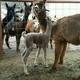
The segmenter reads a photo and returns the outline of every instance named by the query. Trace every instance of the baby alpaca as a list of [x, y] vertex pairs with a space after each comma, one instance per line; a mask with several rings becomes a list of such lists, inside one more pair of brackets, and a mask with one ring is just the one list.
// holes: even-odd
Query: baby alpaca
[[36, 64], [36, 61], [40, 53], [41, 47], [43, 49], [44, 53], [44, 57], [46, 68], [48, 66], [46, 62], [46, 54], [47, 56], [46, 52], [46, 48], [47, 48], [50, 37], [51, 33], [52, 26], [56, 24], [52, 24], [52, 23], [51, 19], [47, 17], [46, 19], [47, 21], [47, 29], [45, 33], [34, 33], [34, 32], [26, 34], [26, 32], [23, 32], [22, 34], [25, 40], [24, 42], [25, 44], [25, 48], [22, 54], [21, 55], [23, 62], [24, 66], [24, 70], [25, 74], [29, 74], [27, 70], [27, 59], [30, 54], [31, 50], [32, 52], [33, 47], [33, 43], [36, 43], [38, 46], [38, 51], [36, 55], [35, 62]]

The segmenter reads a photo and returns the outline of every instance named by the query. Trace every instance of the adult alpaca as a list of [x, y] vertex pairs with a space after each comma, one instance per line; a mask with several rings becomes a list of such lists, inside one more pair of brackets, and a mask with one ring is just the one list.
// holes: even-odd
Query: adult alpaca
[[5, 3], [7, 11], [7, 13], [4, 19], [3, 19], [1, 24], [2, 28], [2, 37], [4, 41], [4, 35], [5, 25], [12, 19], [15, 14], [15, 10], [16, 4], [15, 4], [12, 6], [10, 6], [6, 3]]
[[[25, 7], [24, 13], [25, 11], [23, 21], [20, 21], [16, 22], [13, 20], [12, 20], [5, 26], [8, 27], [12, 27], [10, 29], [6, 30], [5, 34], [6, 32], [6, 41], [8, 46], [9, 46], [8, 42], [9, 38], [9, 36], [16, 36], [16, 51], [19, 52], [19, 46], [20, 42], [21, 34], [25, 29], [25, 25], [26, 27], [28, 17], [31, 11], [31, 8], [32, 4], [30, 5], [26, 5], [28, 4], [24, 3]], [[13, 17], [13, 19], [14, 19], [14, 18]], [[14, 28], [14, 29], [13, 30], [13, 28]]]
[[77, 14], [75, 15], [64, 17], [58, 20], [56, 26], [54, 26], [51, 33], [54, 41], [55, 43], [55, 60], [53, 65], [52, 70], [56, 70], [58, 68], [58, 64], [63, 64], [63, 60], [65, 53], [67, 45], [67, 43], [70, 43], [76, 45], [80, 45], [80, 21], [79, 23], [80, 19], [80, 14]]
[[[50, 11], [45, 8], [45, 4], [46, 0], [34, 0], [33, 3], [33, 12], [37, 18], [40, 25], [40, 32], [43, 32], [43, 34], [46, 30], [46, 24], [47, 26], [46, 19], [46, 11]], [[50, 44], [52, 50], [52, 39], [50, 37]]]
[[27, 61], [28, 57], [30, 54], [33, 48], [33, 43], [37, 44], [38, 46], [38, 51], [36, 55], [35, 62], [35, 64], [40, 53], [41, 47], [43, 49], [44, 53], [44, 59], [45, 63], [44, 61], [46, 68], [48, 66], [46, 62], [46, 56], [47, 56], [46, 52], [46, 48], [47, 48], [50, 37], [52, 28], [53, 25], [54, 27], [55, 23], [53, 24], [50, 18], [48, 17], [46, 17], [47, 27], [47, 28], [46, 32], [42, 33], [37, 33], [33, 32], [26, 34], [26, 32], [23, 32], [22, 34], [24, 38], [25, 42], [24, 40], [25, 48], [22, 54], [21, 55], [24, 67], [24, 70], [25, 74], [29, 75], [27, 74], [29, 74], [27, 68]]

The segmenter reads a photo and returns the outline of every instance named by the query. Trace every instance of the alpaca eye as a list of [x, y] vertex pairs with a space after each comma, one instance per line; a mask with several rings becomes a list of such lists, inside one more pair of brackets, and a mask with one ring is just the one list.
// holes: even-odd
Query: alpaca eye
[[36, 7], [36, 4], [35, 5]]
[[38, 4], [36, 3], [34, 6], [36, 6]]

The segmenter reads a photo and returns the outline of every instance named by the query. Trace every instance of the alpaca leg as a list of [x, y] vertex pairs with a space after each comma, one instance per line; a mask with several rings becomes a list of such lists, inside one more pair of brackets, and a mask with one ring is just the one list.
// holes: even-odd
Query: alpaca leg
[[64, 43], [63, 46], [62, 52], [60, 58], [59, 64], [63, 64], [63, 60], [65, 53], [67, 45], [67, 43]]
[[[27, 48], [29, 49], [25, 49], [23, 52], [21, 58], [22, 56], [22, 59], [24, 67], [24, 72], [27, 76], [29, 73], [27, 69], [27, 64], [28, 66], [27, 61], [29, 54], [30, 56], [31, 48]], [[24, 55], [23, 56], [23, 54], [24, 54]]]
[[43, 48], [44, 54], [44, 61], [45, 67], [48, 67], [48, 65], [46, 61], [47, 54], [46, 53], [46, 48], [47, 47]]
[[9, 40], [9, 35], [7, 33], [6, 36], [5, 41], [8, 48], [11, 49], [11, 47], [10, 47], [8, 42]]
[[58, 43], [55, 43], [55, 59], [52, 69], [56, 70], [58, 66], [58, 64], [60, 57], [61, 53], [62, 45], [60, 42], [56, 42]]
[[51, 49], [53, 49], [52, 40], [53, 39], [50, 39], [50, 43]]
[[16, 38], [16, 49], [17, 53], [20, 51], [19, 48], [21, 35], [20, 34], [18, 35], [17, 33]]
[[25, 48], [23, 52], [21, 54], [22, 58], [25, 54], [27, 49]]
[[37, 60], [39, 56], [41, 48], [38, 48], [38, 50], [36, 54], [35, 61], [34, 59], [34, 64], [37, 65]]

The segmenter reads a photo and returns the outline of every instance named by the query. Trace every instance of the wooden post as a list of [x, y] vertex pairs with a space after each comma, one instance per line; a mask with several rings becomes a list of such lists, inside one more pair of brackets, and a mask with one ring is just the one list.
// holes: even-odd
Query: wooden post
[[0, 56], [3, 52], [3, 48], [2, 44], [3, 40], [2, 39], [2, 32], [1, 21], [1, 0], [0, 2]]

